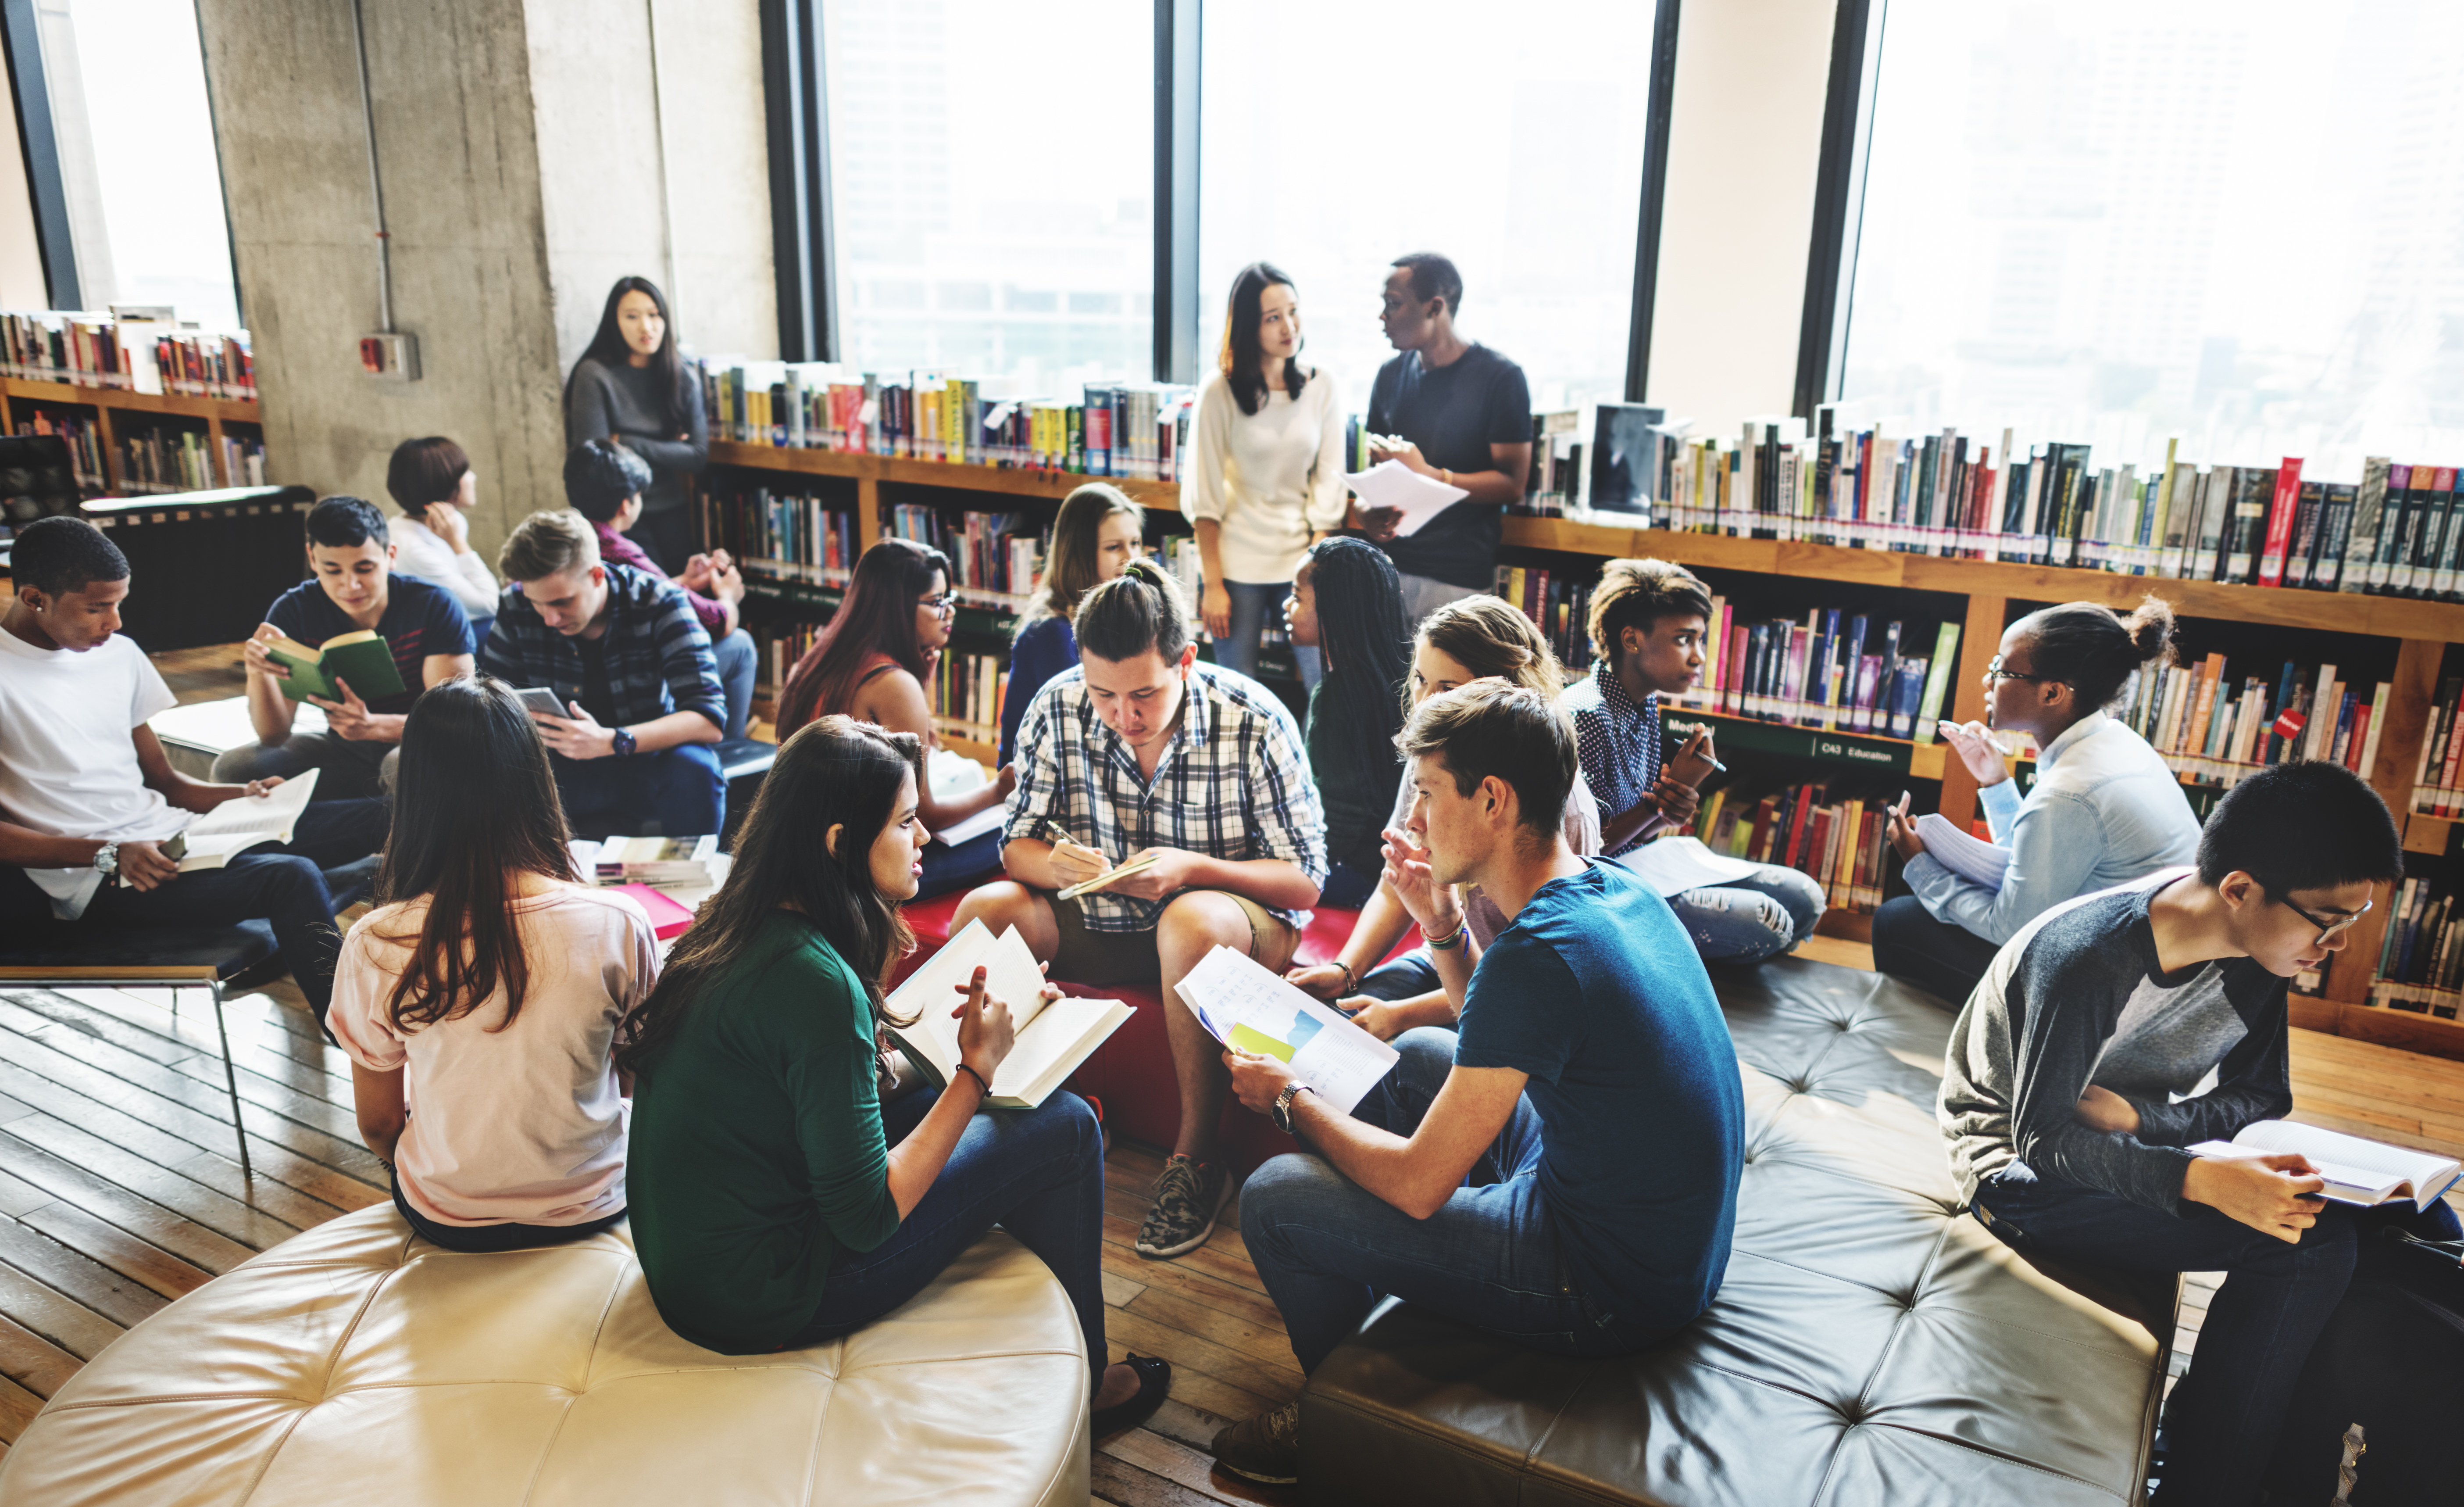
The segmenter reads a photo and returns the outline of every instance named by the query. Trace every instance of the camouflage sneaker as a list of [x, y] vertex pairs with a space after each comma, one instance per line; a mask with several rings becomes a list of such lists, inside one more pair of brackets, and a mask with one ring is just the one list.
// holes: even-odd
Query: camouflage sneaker
[[1142, 1257], [1163, 1259], [1183, 1254], [1205, 1244], [1232, 1189], [1225, 1169], [1220, 1164], [1199, 1163], [1185, 1155], [1172, 1155], [1155, 1186], [1154, 1203], [1140, 1230], [1135, 1249]]
[[1234, 1475], [1267, 1484], [1292, 1484], [1299, 1479], [1298, 1406], [1297, 1400], [1218, 1431], [1211, 1448], [1218, 1467]]

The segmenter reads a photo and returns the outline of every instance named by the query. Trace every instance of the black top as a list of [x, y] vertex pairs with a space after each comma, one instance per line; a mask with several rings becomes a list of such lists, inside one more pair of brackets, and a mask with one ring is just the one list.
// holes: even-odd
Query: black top
[[621, 434], [624, 444], [650, 465], [655, 476], [642, 496], [645, 514], [682, 508], [687, 502], [685, 476], [702, 471], [708, 460], [707, 419], [690, 366], [677, 393], [663, 393], [655, 368], [605, 365], [586, 357], [576, 366], [569, 391], [566, 417], [566, 445]]
[[[1402, 352], [1380, 367], [1372, 387], [1367, 422], [1373, 433], [1396, 435], [1416, 444], [1429, 464], [1461, 474], [1495, 470], [1490, 445], [1531, 442], [1531, 409], [1527, 378], [1517, 364], [1476, 343], [1443, 367], [1424, 367], [1418, 352]], [[1478, 590], [1493, 589], [1495, 558], [1501, 535], [1501, 507], [1466, 499], [1450, 507], [1413, 535], [1383, 545], [1399, 571]]]

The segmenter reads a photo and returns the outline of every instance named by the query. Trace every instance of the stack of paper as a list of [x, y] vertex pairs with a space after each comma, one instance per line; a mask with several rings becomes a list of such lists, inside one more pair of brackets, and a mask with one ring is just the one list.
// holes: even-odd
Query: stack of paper
[[[946, 802], [990, 784], [982, 765], [949, 749], [935, 749], [928, 758], [927, 769], [931, 792], [936, 801]], [[933, 840], [955, 848], [984, 833], [1000, 830], [1007, 816], [1006, 805], [998, 803], [967, 817], [933, 831]]]
[[1715, 853], [1697, 838], [1673, 834], [1654, 840], [1614, 860], [1632, 871], [1664, 899], [1696, 889], [1731, 884], [1750, 876], [1760, 867], [1748, 861]]
[[609, 837], [600, 844], [593, 860], [596, 882], [603, 884], [638, 883], [669, 887], [707, 886], [716, 881], [713, 860], [716, 855], [716, 835], [673, 837]]

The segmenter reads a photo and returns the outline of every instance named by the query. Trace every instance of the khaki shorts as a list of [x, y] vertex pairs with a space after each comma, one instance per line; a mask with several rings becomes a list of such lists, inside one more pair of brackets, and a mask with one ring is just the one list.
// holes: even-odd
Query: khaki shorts
[[[1089, 929], [1079, 900], [1059, 898], [1054, 891], [1039, 891], [1051, 906], [1059, 940], [1047, 973], [1054, 980], [1099, 986], [1159, 982], [1160, 971], [1155, 929], [1105, 933]], [[1295, 952], [1299, 934], [1291, 923], [1250, 898], [1229, 892], [1185, 892], [1220, 894], [1237, 903], [1249, 922], [1248, 957], [1280, 973]]]

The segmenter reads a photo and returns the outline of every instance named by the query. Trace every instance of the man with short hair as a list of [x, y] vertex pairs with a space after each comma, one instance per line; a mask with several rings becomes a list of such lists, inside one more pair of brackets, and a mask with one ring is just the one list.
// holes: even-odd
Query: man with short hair
[[[1591, 598], [1587, 628], [1595, 654], [1591, 673], [1568, 688], [1563, 703], [1573, 720], [1583, 774], [1602, 809], [1602, 853], [1614, 857], [1632, 853], [1656, 837], [1691, 833], [1697, 816], [1699, 792], [1666, 769], [1660, 700], [1690, 689], [1702, 674], [1712, 606], [1708, 587], [1682, 566], [1651, 558], [1609, 560]], [[1670, 896], [1667, 902], [1705, 960], [1750, 964], [1790, 950], [1811, 936], [1827, 904], [1824, 886], [1803, 872], [1779, 864], [1758, 864], [1744, 877]], [[1715, 757], [1711, 730], [1706, 722], [1681, 751], [1681, 767], [1693, 763], [1698, 780]]]
[[[1386, 876], [1426, 936], [1446, 991], [1460, 1008], [1459, 1033], [1422, 1027], [1396, 1038], [1401, 1061], [1349, 1115], [1332, 1108], [1274, 1058], [1225, 1052], [1237, 1096], [1300, 1139], [1306, 1151], [1274, 1158], [1249, 1179], [1242, 1199], [1243, 1234], [1305, 1372], [1312, 1372], [1388, 1294], [1543, 1350], [1584, 1357], [1630, 1353], [1695, 1319], [1717, 1293], [1729, 1254], [1743, 1149], [1743, 1093], [1735, 1052], [1704, 967], [1665, 904], [1622, 866], [1574, 855], [1562, 835], [1563, 808], [1577, 772], [1573, 732], [1549, 697], [1485, 679], [1424, 700], [1398, 738], [1417, 792], [1407, 832], [1388, 832]], [[1297, 1402], [1219, 1432], [1213, 1450], [1221, 1468], [1255, 1480], [1290, 1482], [1299, 1474]], [[1510, 921], [1483, 957], [1466, 937], [1462, 892], [1475, 884]]]
[[[382, 511], [358, 497], [335, 496], [319, 499], [306, 519], [306, 551], [312, 579], [285, 590], [243, 647], [248, 704], [258, 742], [222, 753], [211, 767], [214, 780], [231, 782], [321, 771], [315, 799], [322, 800], [391, 792], [405, 719], [424, 689], [473, 670], [475, 638], [468, 616], [451, 592], [428, 581], [392, 570], [397, 551]], [[385, 640], [404, 689], [370, 697], [340, 680], [341, 699], [289, 695], [290, 671], [268, 654], [268, 646], [287, 638], [311, 649], [354, 631], [373, 631]], [[300, 698], [322, 709], [327, 726], [319, 733], [295, 733], [294, 723]]]
[[584, 440], [569, 452], [562, 476], [569, 504], [594, 524], [603, 563], [627, 565], [670, 581], [681, 587], [711, 642], [726, 705], [725, 738], [745, 737], [759, 658], [751, 635], [740, 627], [739, 605], [746, 591], [741, 574], [725, 550], [692, 555], [680, 576], [669, 577], [627, 534], [643, 516], [643, 491], [654, 480], [650, 465], [627, 446], [612, 438]]
[[534, 513], [515, 529], [500, 552], [499, 569], [507, 581], [494, 630], [481, 654], [481, 668], [514, 685], [551, 690], [570, 715], [532, 714], [544, 738], [569, 823], [577, 835], [649, 834], [690, 836], [720, 831], [726, 789], [715, 753], [726, 715], [710, 642], [680, 587], [649, 571], [602, 562], [595, 529], [582, 515], [568, 509]]
[[2018, 1252], [2147, 1272], [2226, 1271], [2202, 1325], [2193, 1364], [2175, 1385], [2165, 1414], [2169, 1452], [2157, 1502], [2246, 1504], [2255, 1499], [2285, 1409], [2315, 1338], [2343, 1296], [2355, 1262], [2356, 1231], [2395, 1219], [2434, 1239], [2457, 1239], [2456, 1217], [2442, 1202], [2417, 1216], [2409, 1203], [2365, 1211], [2321, 1203], [2316, 1170], [2299, 1155], [2209, 1156], [2192, 1148], [2291, 1112], [2287, 999], [2290, 979], [2339, 953], [2382, 885], [2401, 877], [2405, 858], [2394, 823], [2370, 787], [2338, 765], [2304, 761], [2260, 769], [2228, 791], [2205, 823], [2195, 870], [2179, 868], [2057, 905], [2033, 920], [2003, 946], [1954, 1025], [1938, 1110], [1953, 1170], [1979, 1221]]
[[0, 933], [34, 939], [53, 926], [153, 927], [268, 920], [300, 990], [321, 1025], [328, 1008], [340, 938], [333, 924], [341, 867], [373, 854], [387, 834], [387, 803], [373, 797], [313, 804], [297, 818], [291, 842], [247, 848], [219, 867], [182, 873], [166, 845], [200, 815], [229, 801], [260, 795], [281, 783], [279, 775], [241, 784], [197, 782], [174, 770], [147, 720], [177, 701], [141, 649], [120, 633], [119, 609], [130, 593], [129, 564], [105, 535], [82, 519], [55, 516], [24, 526], [14, 541], [14, 595], [0, 621]]
[[1396, 259], [1382, 293], [1380, 322], [1397, 355], [1380, 367], [1373, 382], [1367, 416], [1373, 461], [1397, 460], [1415, 472], [1469, 494], [1407, 537], [1397, 538], [1398, 509], [1354, 507], [1352, 523], [1387, 551], [1398, 570], [1407, 617], [1415, 624], [1443, 603], [1493, 589], [1503, 507], [1521, 501], [1532, 457], [1531, 406], [1527, 378], [1518, 365], [1484, 345], [1465, 341], [1454, 329], [1463, 298], [1462, 277], [1450, 258], [1424, 251]]
[[[1172, 579], [1149, 562], [1132, 562], [1123, 575], [1089, 591], [1073, 619], [1081, 667], [1054, 676], [1028, 706], [1018, 742], [1018, 782], [1003, 834], [1006, 878], [975, 890], [958, 906], [952, 930], [979, 918], [996, 935], [1014, 924], [1054, 979], [1089, 986], [1159, 981], [1180, 1099], [1180, 1128], [1135, 1246], [1150, 1260], [1181, 1254], [1203, 1244], [1232, 1188], [1228, 1169], [1212, 1159], [1228, 1084], [1218, 1048], [1177, 992], [1178, 982], [1218, 944], [1233, 947], [1279, 975], [1287, 967], [1328, 872], [1323, 813], [1300, 731], [1287, 709], [1253, 680], [1197, 661], [1184, 605]], [[1141, 861], [1151, 866], [1073, 899], [1057, 892]]]

